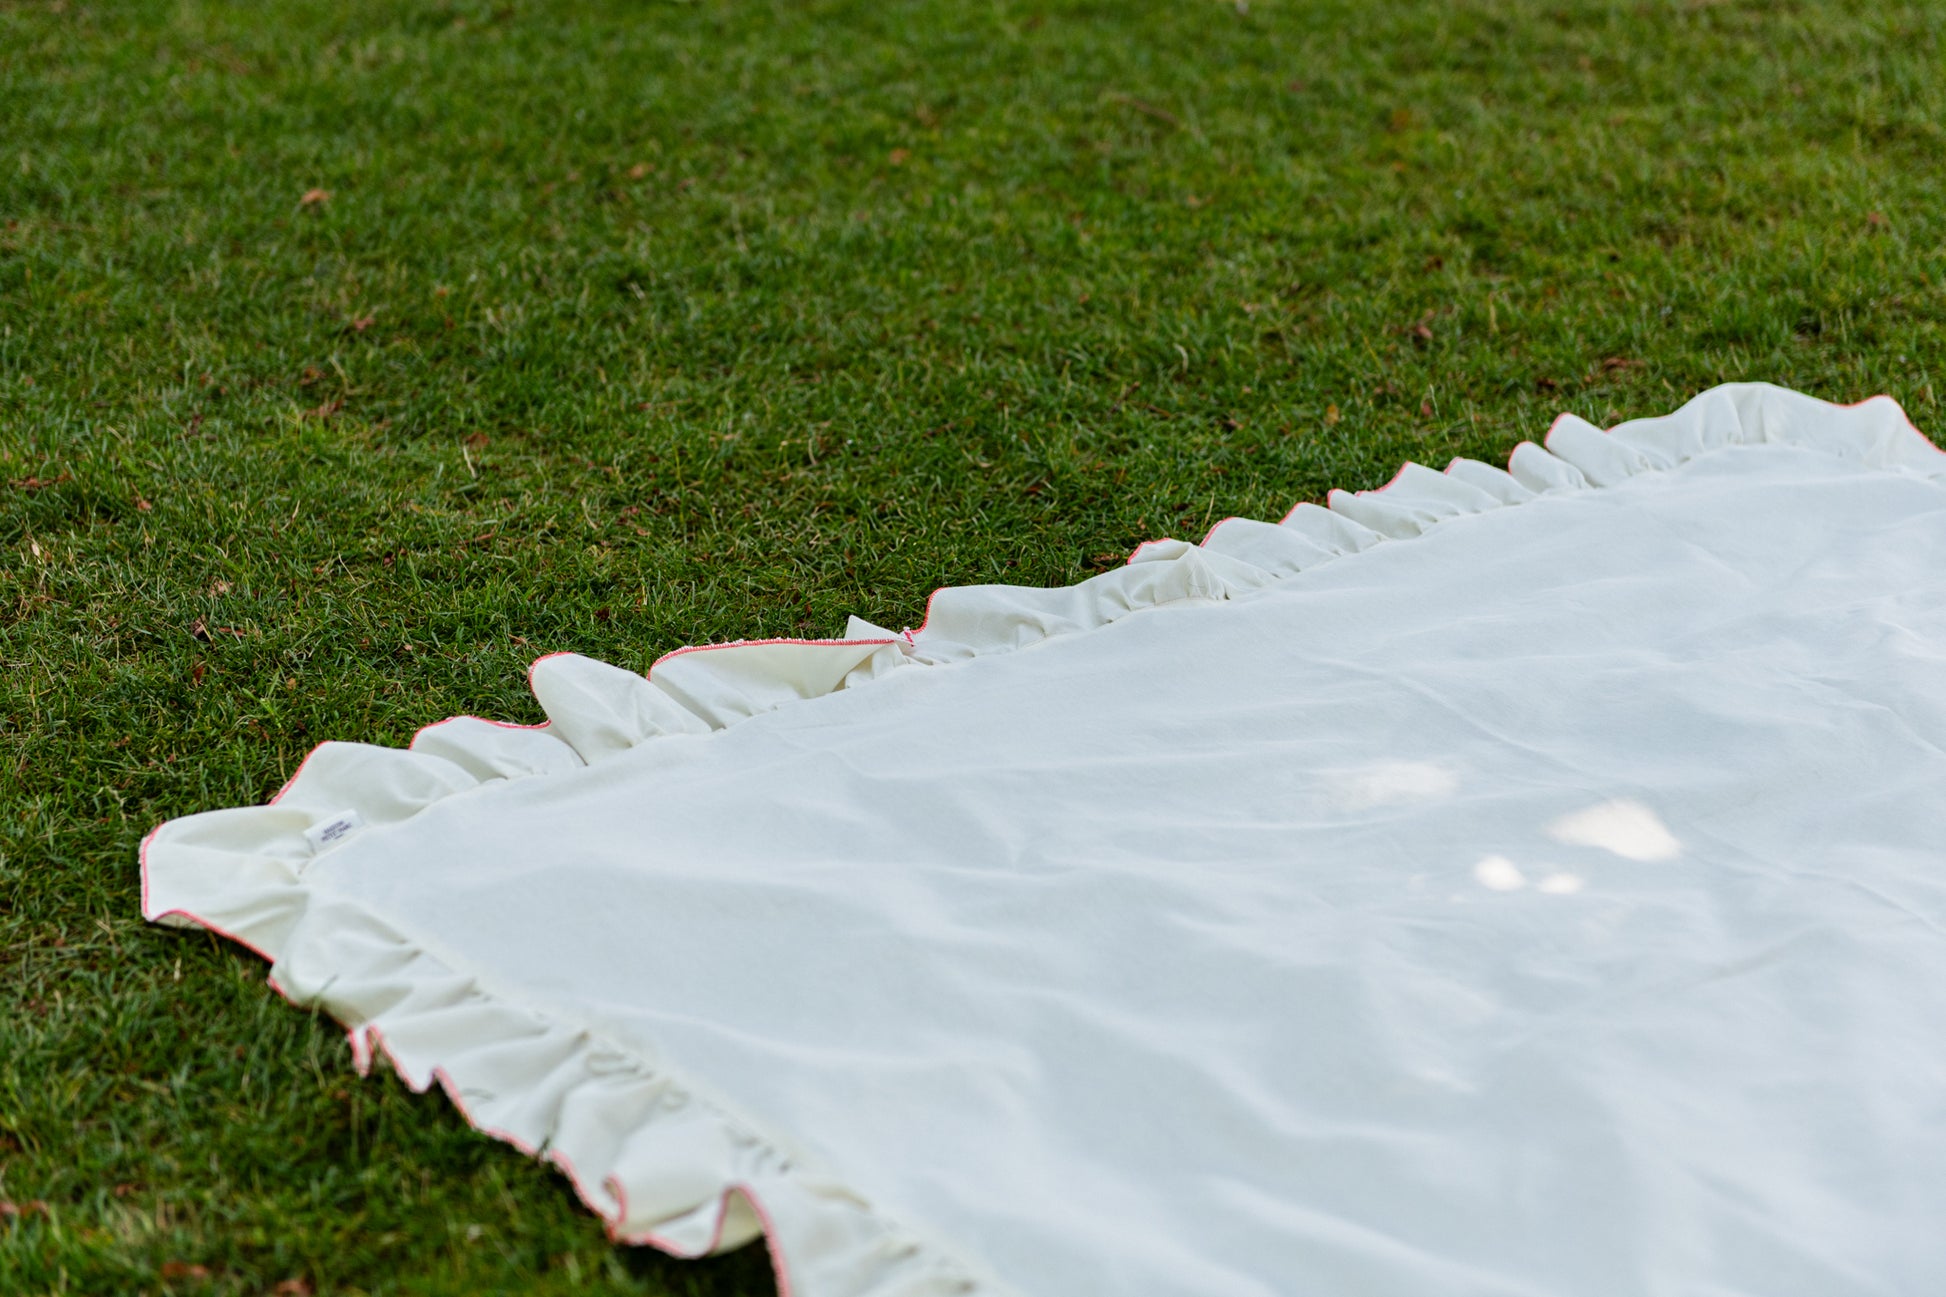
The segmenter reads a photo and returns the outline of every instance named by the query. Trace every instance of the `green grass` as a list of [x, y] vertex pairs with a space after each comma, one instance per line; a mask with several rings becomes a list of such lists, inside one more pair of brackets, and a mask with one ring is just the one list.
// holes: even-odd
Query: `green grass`
[[353, 1075], [339, 1032], [268, 993], [259, 962], [211, 937], [148, 929], [137, 916], [136, 842], [159, 819], [265, 798], [327, 736], [402, 744], [416, 727], [458, 711], [534, 720], [523, 665], [542, 651], [575, 650], [636, 667], [685, 642], [839, 632], [847, 611], [903, 626], [940, 583], [1072, 583], [1141, 541], [1387, 479], [1400, 459], [1499, 458], [1564, 407], [1601, 421], [1664, 411], [1712, 382], [1763, 377], [1844, 401], [1886, 390], [1936, 429], [1946, 351], [1946, 11], [1926, 4], [1462, 2], [699, 4], [0, 0], [0, 1202], [0, 1292], [762, 1294], [770, 1283], [760, 1250], [693, 1267], [610, 1246], [558, 1176], [467, 1130], [443, 1099]]

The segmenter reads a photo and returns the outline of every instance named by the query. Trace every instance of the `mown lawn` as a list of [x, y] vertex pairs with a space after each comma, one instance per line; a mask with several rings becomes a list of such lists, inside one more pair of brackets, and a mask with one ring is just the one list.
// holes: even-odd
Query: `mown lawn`
[[1936, 431], [1946, 350], [1946, 8], [1913, 4], [1525, 0], [986, 4], [0, 0], [0, 1204], [0, 1293], [768, 1293], [762, 1250], [692, 1267], [610, 1246], [558, 1176], [467, 1130], [444, 1099], [354, 1077], [340, 1033], [268, 993], [259, 961], [211, 937], [149, 929], [138, 918], [136, 843], [161, 818], [262, 799], [326, 736], [394, 742], [455, 711], [536, 720], [522, 669], [538, 653], [572, 649], [636, 667], [685, 642], [840, 632], [846, 612], [904, 626], [940, 583], [1072, 583], [1145, 540], [1387, 479], [1400, 459], [1498, 458], [1564, 408], [1600, 421], [1663, 411], [1712, 382], [1763, 377], [1843, 401], [1887, 391]]

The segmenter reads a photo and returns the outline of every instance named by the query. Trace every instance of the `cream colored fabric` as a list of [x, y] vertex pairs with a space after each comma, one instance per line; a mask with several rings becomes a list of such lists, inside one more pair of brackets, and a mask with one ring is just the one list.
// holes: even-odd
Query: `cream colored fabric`
[[441, 1078], [477, 1125], [557, 1162], [621, 1238], [697, 1253], [766, 1231], [795, 1297], [1123, 1293], [1165, 1297], [1558, 1297], [1562, 1294], [1923, 1294], [1946, 1273], [1946, 460], [1883, 398], [1847, 410], [1751, 384], [1708, 392], [1672, 416], [1603, 432], [1568, 418], [1509, 466], [1408, 467], [1389, 489], [1303, 507], [1279, 525], [1229, 520], [1202, 545], [1145, 545], [1128, 567], [1065, 590], [947, 589], [910, 634], [855, 624], [848, 642], [737, 646], [664, 658], [648, 679], [577, 657], [543, 659], [532, 678], [550, 724], [527, 731], [464, 718], [422, 731], [409, 752], [327, 743], [273, 805], [172, 820], [145, 845], [147, 915], [220, 928], [272, 957], [279, 987], [344, 1019], [361, 1062], [381, 1046], [415, 1085]]

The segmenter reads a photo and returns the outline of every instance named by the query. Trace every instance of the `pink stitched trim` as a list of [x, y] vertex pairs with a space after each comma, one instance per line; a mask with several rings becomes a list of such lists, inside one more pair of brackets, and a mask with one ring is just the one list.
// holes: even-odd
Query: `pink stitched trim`
[[[321, 743], [312, 748], [300, 763], [299, 767], [284, 782], [271, 797], [267, 804], [274, 805], [281, 801], [294, 785], [312, 759], [322, 747]], [[163, 826], [158, 824], [157, 831]]]
[[[474, 720], [500, 728], [537, 731], [549, 728], [550, 721], [528, 724], [502, 721], [464, 714], [444, 718], [417, 728], [407, 746], [407, 751], [420, 735], [432, 729], [460, 720]], [[325, 744], [320, 743], [308, 752], [297, 769], [268, 800], [267, 805], [276, 805], [293, 787], [310, 761]], [[569, 653], [552, 653], [537, 659], [529, 665], [528, 676], [530, 691], [534, 666], [553, 657], [573, 656]]]
[[1901, 405], [1887, 394], [1881, 393], [1850, 404], [1841, 406], [1840, 408], [1851, 409], [1859, 408], [1874, 401], [1883, 400], [1892, 401], [1907, 429], [1917, 437], [1930, 449], [1939, 454], [1946, 455], [1946, 450], [1935, 443], [1914, 424]]
[[[525, 1156], [555, 1166], [568, 1180], [576, 1196], [587, 1209], [603, 1219], [608, 1237], [622, 1245], [647, 1245], [684, 1260], [714, 1253], [726, 1229], [730, 1193], [742, 1193], [759, 1219], [781, 1297], [790, 1297], [793, 1291], [787, 1263], [770, 1214], [755, 1190], [746, 1183], [731, 1184], [720, 1198], [712, 1239], [701, 1252], [686, 1250], [651, 1231], [629, 1236], [620, 1232], [627, 1217], [626, 1195], [620, 1181], [611, 1176], [606, 1183], [618, 1206], [613, 1216], [591, 1195], [585, 1181], [565, 1154], [552, 1148], [544, 1153], [511, 1133], [478, 1121], [463, 1099], [457, 1082], [444, 1067], [433, 1066], [427, 1086], [413, 1085], [375, 1022], [348, 1029], [346, 1035], [356, 1072], [367, 1074], [375, 1049], [384, 1055], [391, 1067], [415, 1092], [422, 1093], [435, 1081], [471, 1128], [510, 1145]], [[159, 825], [142, 839], [138, 854], [142, 913], [152, 923], [172, 916], [187, 919], [219, 937], [239, 945], [275, 968], [275, 957], [250, 940], [192, 911], [176, 908], [154, 913], [151, 907], [150, 847], [164, 825]], [[266, 984], [289, 1004], [302, 1010], [311, 1007], [296, 999], [277, 980], [273, 972], [266, 974]], [[280, 798], [302, 772], [303, 764], [279, 792]], [[538, 730], [542, 725], [512, 727]]]
[[[686, 1250], [652, 1232], [631, 1236], [614, 1236], [621, 1243], [651, 1245], [672, 1256], [691, 1259], [714, 1254], [720, 1245], [727, 1222], [732, 1195], [741, 1194], [758, 1219], [775, 1275], [779, 1297], [790, 1297], [794, 1290], [779, 1241], [773, 1218], [757, 1193], [746, 1182], [736, 1182], [727, 1186], [719, 1198], [714, 1230], [710, 1241], [700, 1250]], [[627, 1219], [627, 1191], [619, 1180], [611, 1176], [605, 1184], [620, 1206], [620, 1219]]]
[[414, 1092], [423, 1093], [436, 1083], [472, 1129], [507, 1144], [526, 1157], [554, 1166], [566, 1179], [584, 1207], [603, 1219], [610, 1240], [628, 1246], [651, 1246], [671, 1256], [691, 1260], [716, 1253], [726, 1229], [732, 1194], [740, 1193], [749, 1202], [760, 1223], [777, 1282], [779, 1297], [790, 1297], [793, 1290], [773, 1219], [755, 1190], [745, 1182], [732, 1183], [719, 1195], [712, 1236], [702, 1250], [687, 1249], [651, 1231], [625, 1235], [621, 1229], [628, 1216], [627, 1194], [620, 1180], [611, 1175], [603, 1182], [616, 1204], [613, 1215], [589, 1191], [587, 1182], [565, 1153], [553, 1148], [544, 1151], [508, 1131], [488, 1125], [476, 1117], [463, 1098], [457, 1080], [442, 1066], [433, 1066], [426, 1085], [414, 1085], [375, 1023], [351, 1029], [347, 1036], [367, 1038], [362, 1044], [354, 1038], [352, 1045], [355, 1060], [362, 1058], [369, 1064], [374, 1047]]

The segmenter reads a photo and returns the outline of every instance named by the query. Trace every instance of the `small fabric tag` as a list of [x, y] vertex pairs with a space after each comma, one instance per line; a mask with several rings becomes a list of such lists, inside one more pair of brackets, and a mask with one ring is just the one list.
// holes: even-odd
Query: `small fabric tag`
[[315, 851], [322, 851], [342, 840], [364, 826], [365, 821], [357, 810], [347, 810], [315, 823], [305, 831], [305, 836]]

